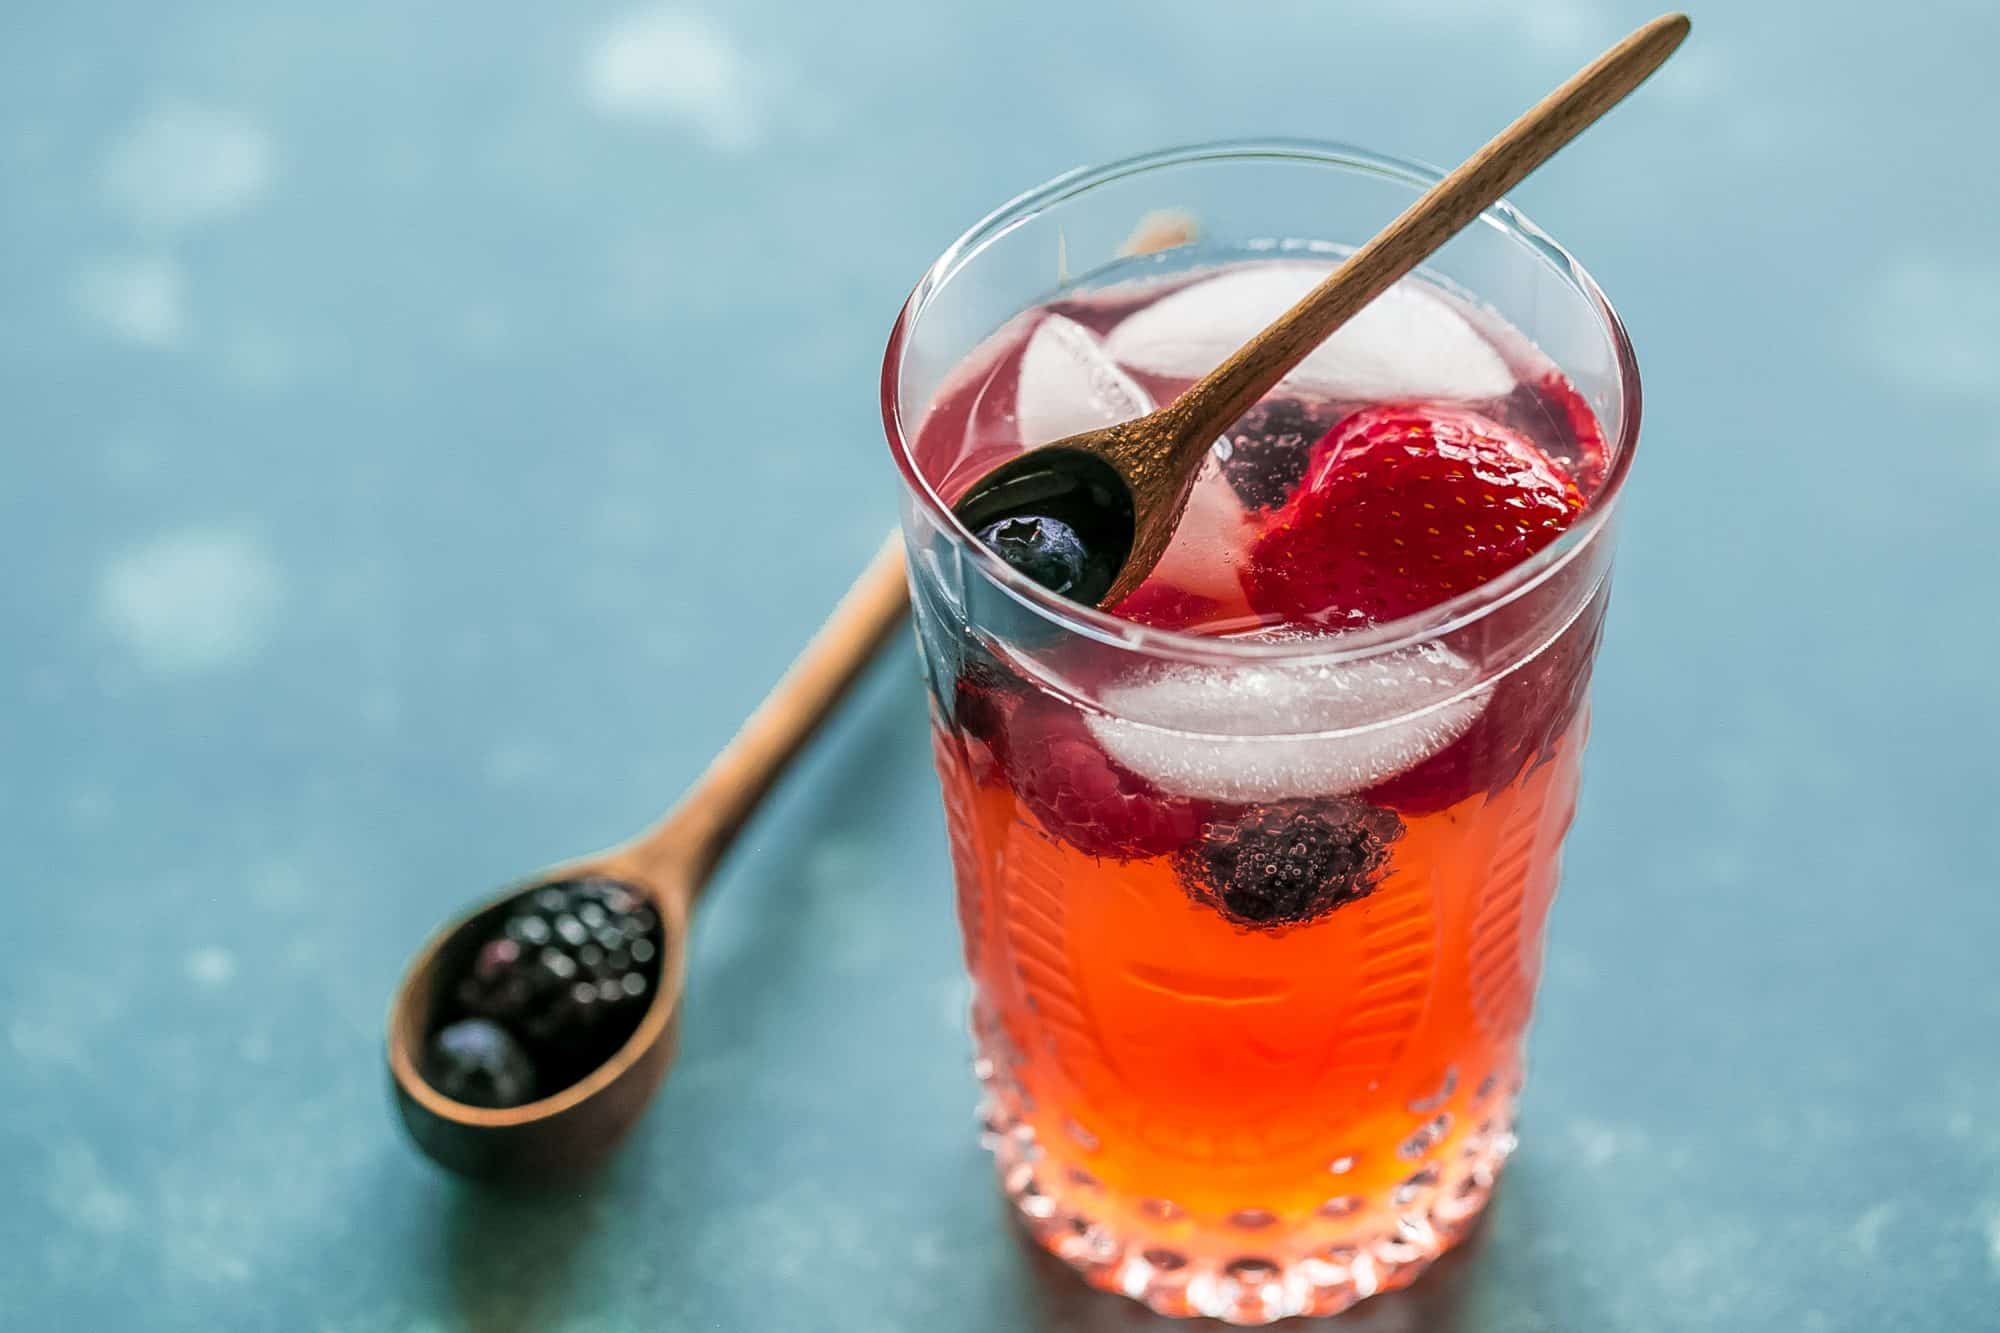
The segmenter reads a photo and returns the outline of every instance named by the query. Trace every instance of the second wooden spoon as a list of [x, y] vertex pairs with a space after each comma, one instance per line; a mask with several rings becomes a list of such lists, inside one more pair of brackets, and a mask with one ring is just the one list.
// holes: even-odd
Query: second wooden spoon
[[[830, 713], [908, 610], [901, 537], [892, 536], [786, 675], [672, 810], [649, 831], [620, 846], [539, 873], [440, 929], [411, 961], [391, 1006], [386, 1051], [400, 1115], [417, 1146], [442, 1165], [469, 1176], [504, 1179], [549, 1178], [594, 1165], [618, 1142], [649, 1101], [672, 1056], [686, 974], [687, 929], [696, 901], [720, 857], [771, 786]], [[424, 1073], [424, 1052], [435, 1027], [454, 1011], [453, 985], [466, 974], [474, 952], [535, 889], [583, 880], [609, 880], [648, 901], [662, 928], [657, 983], [633, 1033], [585, 1077], [522, 1105], [497, 1107], [459, 1102], [433, 1086]]]

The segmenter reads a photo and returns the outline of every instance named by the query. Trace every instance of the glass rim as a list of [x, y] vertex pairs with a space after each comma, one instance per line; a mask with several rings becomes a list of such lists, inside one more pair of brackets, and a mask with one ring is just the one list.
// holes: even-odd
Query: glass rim
[[1113, 647], [1207, 663], [1332, 664], [1395, 651], [1447, 636], [1528, 594], [1563, 570], [1606, 527], [1629, 472], [1639, 436], [1643, 391], [1628, 330], [1593, 277], [1562, 245], [1505, 199], [1484, 211], [1476, 223], [1496, 229], [1578, 290], [1594, 311], [1613, 351], [1624, 410], [1605, 479], [1578, 518], [1556, 541], [1493, 579], [1425, 610], [1377, 625], [1332, 631], [1323, 639], [1278, 641], [1220, 638], [1144, 626], [1055, 594], [1019, 573], [978, 541], [916, 465], [900, 405], [904, 354], [914, 327], [934, 294], [987, 247], [1049, 208], [1115, 181], [1165, 168], [1215, 161], [1289, 161], [1368, 174], [1424, 191], [1445, 174], [1424, 162], [1387, 155], [1346, 143], [1294, 138], [1245, 138], [1165, 148], [1100, 165], [1074, 168], [999, 205], [953, 241], [925, 271], [898, 312], [884, 355], [880, 391], [884, 427], [906, 490], [966, 557], [1014, 601], [1069, 630]]

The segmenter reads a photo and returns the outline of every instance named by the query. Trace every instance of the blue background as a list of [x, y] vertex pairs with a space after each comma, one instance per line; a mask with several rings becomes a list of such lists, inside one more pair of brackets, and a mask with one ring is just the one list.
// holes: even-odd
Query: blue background
[[[1152, 1321], [1019, 1247], [973, 1141], [955, 930], [913, 655], [885, 662], [732, 857], [698, 927], [684, 1049], [662, 1097], [617, 1165], [586, 1189], [531, 1201], [474, 1193], [435, 1173], [399, 1139], [380, 1072], [381, 1014], [405, 954], [454, 907], [535, 866], [615, 840], [662, 808], [754, 703], [892, 520], [893, 485], [875, 414], [878, 356], [896, 305], [933, 254], [998, 200], [1072, 165], [1224, 134], [1322, 135], [1449, 162], [1652, 10], [1623, 0], [1417, 0], [1221, 5], [712, 2], [709, 6], [199, 3], [14, 7], [0, 37], [0, 825], [8, 862], [0, 974], [0, 1324], [11, 1329], [610, 1330], [1140, 1329]], [[1649, 392], [1582, 810], [1551, 935], [1522, 1149], [1483, 1232], [1409, 1294], [1367, 1304], [1348, 1325], [1364, 1330], [1965, 1329], [2000, 1327], [2000, 1024], [1993, 515], [2000, 504], [2000, 189], [1992, 159], [2000, 12], [1987, 0], [1710, 0], [1674, 66], [1517, 196], [1590, 265], [1634, 328]]]

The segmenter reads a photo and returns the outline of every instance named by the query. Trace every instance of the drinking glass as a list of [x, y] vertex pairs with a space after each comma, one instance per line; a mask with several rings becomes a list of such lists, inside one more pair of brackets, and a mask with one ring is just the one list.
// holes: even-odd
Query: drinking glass
[[[1438, 177], [1430, 168], [1342, 145], [1272, 140], [1169, 150], [1063, 176], [1004, 205], [952, 244], [920, 280], [892, 330], [881, 383], [887, 436], [903, 482], [902, 517], [968, 970], [984, 1139], [1026, 1228], [1092, 1282], [1166, 1312], [1250, 1323], [1329, 1312], [1410, 1281], [1472, 1223], [1512, 1148], [1524, 1041], [1589, 719], [1584, 697], [1607, 597], [1615, 506], [1638, 437], [1639, 381], [1629, 339], [1596, 284], [1563, 249], [1509, 205], [1498, 205], [1429, 260], [1424, 278], [1494, 312], [1554, 361], [1597, 415], [1610, 449], [1604, 477], [1582, 514], [1556, 542], [1487, 584], [1396, 622], [1296, 642], [1200, 637], [1137, 626], [1054, 596], [997, 560], [951, 517], [941, 464], [913, 448], [925, 411], [967, 355], [1024, 310], [1129, 280], [1257, 258], [1335, 256], [1366, 239]], [[1322, 776], [1376, 860], [1351, 902], [1313, 921], [1274, 929], [1232, 918], [1190, 887], [1189, 846], [1137, 857], [1051, 833], [1042, 763], [1071, 761], [1091, 746], [1166, 756], [1192, 774], [1241, 763]], [[1370, 702], [1335, 728], [1301, 724], [1316, 689]], [[1131, 254], [1136, 223], [1188, 241], [1159, 253]], [[1428, 754], [1413, 770], [1353, 789], [1405, 753]], [[1131, 681], [1179, 681], [1164, 702]], [[1440, 751], [1418, 742], [1441, 726], [1458, 737]], [[1221, 693], [1236, 706], [1190, 708]]]

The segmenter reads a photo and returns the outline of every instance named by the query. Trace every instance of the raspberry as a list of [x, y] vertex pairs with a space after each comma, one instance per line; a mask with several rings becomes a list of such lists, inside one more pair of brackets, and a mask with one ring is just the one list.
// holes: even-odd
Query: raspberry
[[545, 884], [516, 899], [498, 935], [482, 944], [455, 994], [464, 1012], [499, 1023], [524, 1042], [540, 1067], [571, 1071], [570, 1081], [597, 1065], [631, 1034], [658, 979], [659, 920], [640, 895], [613, 880], [595, 878]]
[[1004, 765], [1014, 790], [1046, 831], [1091, 857], [1124, 861], [1168, 853], [1194, 840], [1200, 833], [1205, 812], [1203, 803], [1165, 793], [1109, 758], [1094, 740], [1080, 714], [1048, 699], [1025, 703], [1014, 716]]
[[1008, 753], [1008, 739], [1013, 717], [1025, 698], [1025, 687], [983, 656], [969, 661], [953, 686], [952, 721], [960, 732], [984, 748], [973, 760], [974, 775], [981, 785], [998, 785], [1005, 782], [1003, 769]]
[[1113, 614], [1137, 624], [1158, 628], [1177, 630], [1189, 628], [1214, 617], [1221, 609], [1221, 603], [1214, 599], [1152, 578], [1111, 609]]
[[1224, 475], [1247, 510], [1254, 512], [1284, 505], [1305, 473], [1313, 447], [1335, 421], [1335, 413], [1326, 407], [1314, 408], [1294, 398], [1271, 398], [1254, 405], [1229, 432], [1230, 456], [1223, 464]]
[[1475, 794], [1498, 792], [1523, 772], [1553, 757], [1554, 747], [1584, 703], [1606, 603], [1601, 593], [1553, 643], [1500, 681], [1479, 718], [1463, 736], [1431, 758], [1367, 791], [1366, 799], [1413, 816], [1444, 810]]
[[1584, 506], [1576, 485], [1527, 440], [1486, 417], [1459, 408], [1404, 405], [1369, 408], [1350, 416], [1315, 446], [1305, 482], [1252, 547], [1243, 572], [1244, 588], [1256, 610], [1296, 623], [1367, 624], [1393, 620], [1438, 604], [1501, 574], [1556, 539]]
[[1175, 867], [1192, 895], [1238, 925], [1269, 930], [1306, 924], [1365, 896], [1375, 888], [1388, 857], [1388, 847], [1404, 830], [1394, 812], [1356, 801], [1329, 798], [1291, 800], [1253, 807], [1230, 821], [1211, 824], [1199, 844], [1178, 854]]

